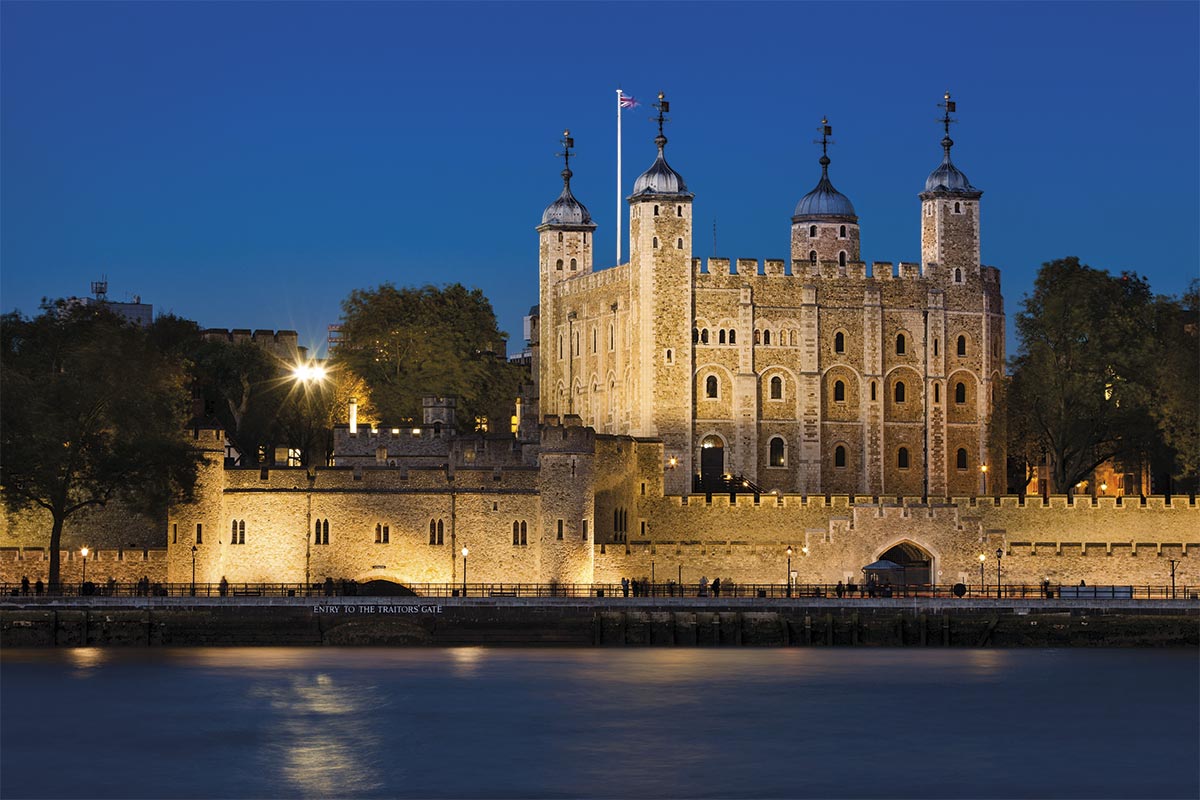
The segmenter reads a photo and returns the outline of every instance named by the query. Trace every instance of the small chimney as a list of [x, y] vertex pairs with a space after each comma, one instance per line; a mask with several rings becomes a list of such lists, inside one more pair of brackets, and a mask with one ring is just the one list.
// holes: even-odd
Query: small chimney
[[351, 397], [349, 401], [349, 433], [354, 436], [357, 432], [357, 404], [358, 402], [356, 397]]

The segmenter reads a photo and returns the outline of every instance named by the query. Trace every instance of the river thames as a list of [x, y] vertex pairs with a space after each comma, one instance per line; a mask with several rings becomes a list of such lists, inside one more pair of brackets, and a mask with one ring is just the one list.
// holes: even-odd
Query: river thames
[[235, 648], [6, 650], [0, 658], [0, 793], [5, 798], [499, 797], [926, 798], [1194, 798], [1200, 795], [1200, 661], [1192, 650], [640, 649], [474, 649]]

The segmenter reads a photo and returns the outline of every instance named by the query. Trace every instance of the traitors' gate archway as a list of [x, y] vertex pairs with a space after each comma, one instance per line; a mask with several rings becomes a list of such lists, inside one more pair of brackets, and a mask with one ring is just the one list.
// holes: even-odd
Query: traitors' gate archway
[[892, 547], [881, 554], [878, 559], [891, 561], [904, 568], [902, 580], [908, 584], [933, 584], [932, 555], [919, 546], [911, 542], [905, 541]]

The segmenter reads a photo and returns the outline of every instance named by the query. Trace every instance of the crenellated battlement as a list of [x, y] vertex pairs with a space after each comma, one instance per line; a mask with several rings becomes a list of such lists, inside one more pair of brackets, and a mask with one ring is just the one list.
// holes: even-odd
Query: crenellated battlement
[[561, 419], [555, 415], [547, 415], [539, 429], [540, 435], [540, 453], [568, 453], [591, 454], [595, 453], [595, 432], [592, 428], [583, 426], [580, 417], [576, 415], [565, 415]]
[[599, 288], [629, 281], [630, 273], [630, 265], [626, 263], [617, 266], [584, 274], [557, 282], [553, 287], [554, 299], [564, 300], [586, 294]]

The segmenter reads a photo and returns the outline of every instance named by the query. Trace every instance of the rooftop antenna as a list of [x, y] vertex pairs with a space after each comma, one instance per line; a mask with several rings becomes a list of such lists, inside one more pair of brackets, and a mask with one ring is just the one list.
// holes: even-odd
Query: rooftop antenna
[[91, 282], [91, 291], [95, 297], [96, 300], [102, 302], [107, 300], [108, 283], [106, 275], [103, 275], [101, 280]]
[[950, 125], [958, 122], [949, 115], [956, 112], [956, 102], [952, 101], [950, 92], [947, 90], [944, 95], [944, 102], [937, 105], [945, 110], [942, 118], [937, 120], [943, 124], [945, 133], [944, 137], [941, 143], [944, 149], [947, 160], [950, 154], [950, 150], [954, 143], [950, 136]]

